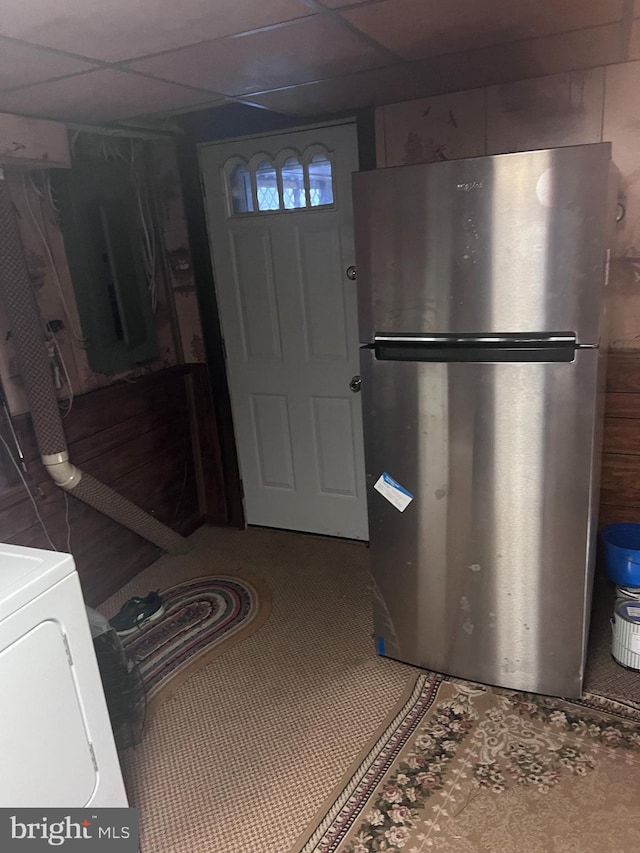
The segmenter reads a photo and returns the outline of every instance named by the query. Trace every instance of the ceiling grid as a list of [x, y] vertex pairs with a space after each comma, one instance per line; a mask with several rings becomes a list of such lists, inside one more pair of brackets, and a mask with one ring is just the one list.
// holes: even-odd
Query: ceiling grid
[[[489, 0], [366, 0], [182, 0], [178, 5], [171, 0], [29, 0], [4, 0], [0, 28], [0, 111], [60, 120], [103, 123], [237, 102], [299, 115], [326, 113], [550, 73], [544, 57], [553, 52], [561, 57], [561, 68], [573, 69], [621, 61], [622, 29], [629, 29], [629, 0], [540, 0], [535, 4]], [[636, 0], [633, 14], [640, 19], [640, 0]]]

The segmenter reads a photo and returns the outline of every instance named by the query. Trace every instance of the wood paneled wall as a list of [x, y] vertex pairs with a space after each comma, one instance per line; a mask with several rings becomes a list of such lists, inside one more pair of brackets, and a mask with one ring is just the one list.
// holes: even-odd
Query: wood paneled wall
[[[64, 421], [71, 461], [179, 532], [187, 535], [206, 520], [219, 523], [227, 522], [224, 482], [214, 414], [205, 365], [184, 365], [79, 396]], [[71, 547], [88, 605], [96, 605], [115, 591], [160, 555], [159, 549], [74, 498], [71, 492], [68, 501]], [[5, 448], [0, 445], [0, 541], [35, 547], [50, 548], [34, 509]], [[41, 463], [29, 414], [20, 416], [14, 422], [28, 465], [27, 479], [52, 541], [60, 551], [67, 550], [65, 494], [53, 484]], [[0, 433], [13, 451], [10, 434], [5, 419], [1, 417]]]
[[634, 353], [611, 353], [608, 360], [607, 387], [599, 525], [625, 521], [640, 522], [640, 352]]

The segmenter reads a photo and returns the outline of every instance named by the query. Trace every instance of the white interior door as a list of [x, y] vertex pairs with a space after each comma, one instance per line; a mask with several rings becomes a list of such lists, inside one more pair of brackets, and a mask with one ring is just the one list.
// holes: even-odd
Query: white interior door
[[246, 520], [253, 524], [360, 539], [368, 539], [360, 395], [350, 390], [350, 379], [359, 373], [356, 285], [346, 274], [354, 262], [351, 192], [351, 173], [358, 168], [355, 124], [340, 125], [206, 146], [200, 152], [217, 296], [224, 336], [235, 432], [244, 491]]

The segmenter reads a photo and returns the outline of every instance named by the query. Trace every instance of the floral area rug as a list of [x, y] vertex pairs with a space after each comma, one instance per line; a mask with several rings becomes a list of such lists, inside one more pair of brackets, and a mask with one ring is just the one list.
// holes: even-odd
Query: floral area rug
[[419, 676], [389, 720], [353, 770], [324, 805], [312, 829], [299, 842], [291, 853], [421, 853], [434, 850], [452, 853], [596, 853], [640, 850], [640, 728], [633, 709], [607, 702], [608, 713], [585, 705], [450, 680], [432, 673]]
[[251, 582], [243, 578], [222, 576], [196, 578], [160, 591], [166, 613], [157, 621], [146, 623], [140, 630], [122, 640], [129, 660], [136, 662], [144, 684], [149, 707], [165, 700], [191, 675], [220, 654], [231, 645], [252, 634], [267, 618], [270, 612], [271, 598], [268, 588], [256, 579]]

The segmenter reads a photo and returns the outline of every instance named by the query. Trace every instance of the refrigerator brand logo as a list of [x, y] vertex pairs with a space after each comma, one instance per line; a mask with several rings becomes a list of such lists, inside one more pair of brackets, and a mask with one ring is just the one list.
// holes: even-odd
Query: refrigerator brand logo
[[484, 185], [482, 181], [475, 181], [458, 183], [456, 186], [457, 190], [460, 191], [469, 192], [475, 190], [482, 189]]

